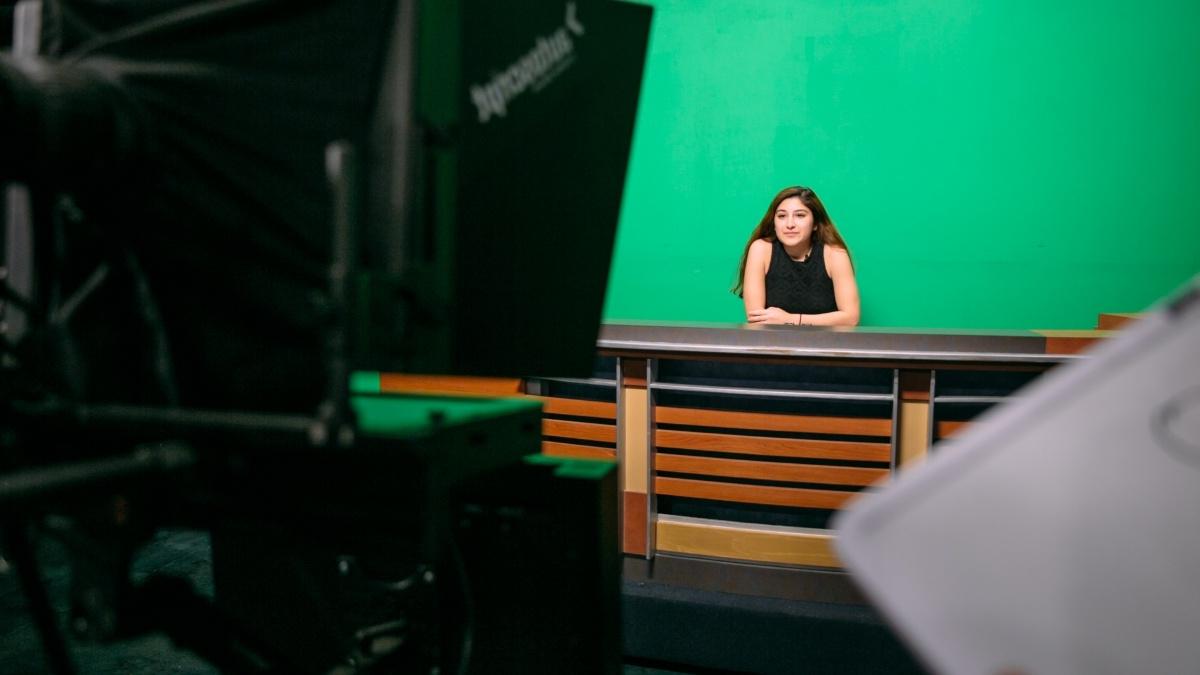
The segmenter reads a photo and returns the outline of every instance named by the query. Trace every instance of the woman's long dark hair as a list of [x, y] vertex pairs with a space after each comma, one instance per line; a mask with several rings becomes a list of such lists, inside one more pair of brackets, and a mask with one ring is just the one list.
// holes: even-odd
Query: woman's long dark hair
[[773, 243], [776, 239], [774, 229], [774, 214], [783, 201], [792, 197], [798, 197], [811, 211], [813, 218], [813, 241], [842, 248], [849, 254], [849, 248], [829, 216], [823, 204], [817, 195], [811, 188], [800, 186], [784, 188], [774, 197], [764, 215], [752, 233], [744, 249], [735, 282], [731, 292], [741, 297], [746, 264], [750, 248], [757, 239], [764, 239]]

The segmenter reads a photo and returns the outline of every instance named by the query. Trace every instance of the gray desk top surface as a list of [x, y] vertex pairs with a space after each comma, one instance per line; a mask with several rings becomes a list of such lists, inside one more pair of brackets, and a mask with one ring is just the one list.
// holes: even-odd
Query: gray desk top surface
[[953, 329], [944, 330], [864, 327], [848, 328], [829, 328], [776, 325], [724, 324], [717, 323], [615, 322], [602, 324], [597, 346], [604, 351], [673, 354], [698, 354], [779, 357], [1037, 363], [1056, 363], [1080, 358], [1074, 355], [1046, 354], [1046, 337], [1032, 331]]

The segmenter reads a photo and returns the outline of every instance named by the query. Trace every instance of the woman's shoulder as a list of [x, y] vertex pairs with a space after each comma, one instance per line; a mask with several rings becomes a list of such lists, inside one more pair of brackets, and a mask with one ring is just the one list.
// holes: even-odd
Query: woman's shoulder
[[853, 266], [850, 259], [850, 254], [846, 248], [833, 244], [823, 244], [823, 256], [827, 273], [834, 269], [846, 269], [853, 270]]
[[845, 247], [830, 243], [823, 243], [822, 245], [825, 256], [831, 256], [837, 258], [849, 259], [849, 255], [848, 251]]
[[769, 270], [772, 258], [772, 242], [765, 239], [757, 239], [750, 244], [746, 258], [747, 269], [754, 269], [757, 273], [761, 273], [765, 274]]
[[761, 238], [751, 242], [750, 251], [753, 254], [765, 254], [769, 255], [773, 246], [773, 242], [766, 239]]

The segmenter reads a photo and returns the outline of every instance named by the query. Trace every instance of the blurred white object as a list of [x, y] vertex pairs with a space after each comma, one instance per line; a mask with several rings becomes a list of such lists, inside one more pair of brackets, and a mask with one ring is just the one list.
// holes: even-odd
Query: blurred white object
[[936, 449], [928, 462], [901, 474], [893, 483], [856, 501], [836, 520], [838, 554], [864, 590], [932, 670], [949, 675], [1000, 674], [1200, 673], [1200, 280], [1198, 276], [1183, 292], [1094, 350], [1089, 358], [1045, 375], [1016, 400], [987, 412], [969, 431]]

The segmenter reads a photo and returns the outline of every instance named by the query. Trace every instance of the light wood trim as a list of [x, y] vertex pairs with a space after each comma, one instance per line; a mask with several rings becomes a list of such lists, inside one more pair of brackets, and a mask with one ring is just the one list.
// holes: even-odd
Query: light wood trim
[[890, 472], [886, 469], [813, 465], [675, 455], [659, 451], [655, 457], [656, 471], [740, 478], [856, 486], [866, 486], [886, 478]]
[[380, 373], [380, 392], [388, 393], [450, 394], [480, 396], [514, 396], [522, 394], [520, 378], [501, 378], [460, 376], [416, 375], [396, 373]]
[[687, 449], [702, 451], [801, 458], [836, 459], [844, 460], [886, 462], [890, 461], [890, 445], [884, 442], [860, 442], [807, 439], [791, 439], [702, 432], [656, 429], [655, 434], [655, 447]]
[[902, 401], [900, 405], [899, 433], [898, 438], [899, 466], [904, 467], [909, 466], [925, 458], [928, 452], [928, 437], [930, 405], [927, 401]]
[[833, 546], [834, 536], [825, 533], [805, 531], [787, 531], [780, 529], [760, 529], [750, 525], [697, 523], [659, 520], [656, 525], [657, 551], [764, 563], [802, 565], [829, 568], [841, 568]]
[[626, 387], [622, 389], [621, 458], [623, 469], [624, 488], [628, 491], [645, 494], [648, 490], [649, 441], [648, 410], [649, 401], [647, 388]]
[[685, 408], [658, 406], [655, 411], [655, 423], [660, 424], [669, 424], [769, 431], [876, 436], [886, 437], [891, 435], [891, 419], [801, 415], [728, 411], [693, 408]]
[[542, 435], [612, 443], [616, 443], [617, 429], [612, 425], [542, 418]]
[[827, 509], [837, 509], [856, 494], [852, 492], [801, 488], [748, 485], [689, 479], [656, 477], [655, 488], [657, 494], [723, 501], [782, 506]]
[[543, 441], [542, 446], [542, 453], [550, 456], [574, 458], [589, 459], [616, 460], [616, 449], [611, 449], [550, 441]]
[[612, 420], [616, 419], [616, 404], [611, 402], [598, 401], [552, 397], [537, 396], [532, 398], [542, 401], [544, 414], [569, 416], [590, 417]]

